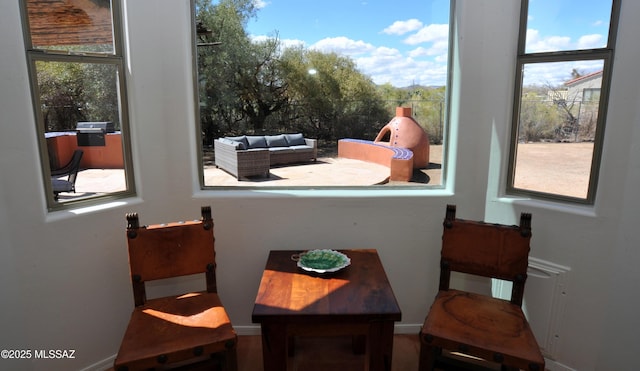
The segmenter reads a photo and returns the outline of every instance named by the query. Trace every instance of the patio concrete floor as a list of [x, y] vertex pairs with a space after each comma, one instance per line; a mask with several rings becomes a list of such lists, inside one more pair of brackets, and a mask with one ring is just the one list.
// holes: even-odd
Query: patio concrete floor
[[[326, 157], [317, 159], [318, 161], [270, 168], [270, 178], [256, 177], [246, 178], [239, 181], [233, 176], [226, 172], [213, 166], [206, 166], [204, 172], [205, 186], [216, 186], [265, 187], [274, 186], [278, 187], [299, 186], [362, 186], [386, 184], [393, 185], [399, 185], [440, 184], [440, 171], [439, 164], [431, 164], [433, 168], [415, 171], [413, 182], [388, 182], [389, 170], [386, 166], [352, 159]], [[60, 193], [60, 202], [83, 197], [88, 197], [125, 190], [124, 170], [120, 169], [87, 169], [79, 172], [76, 183], [76, 193]]]
[[205, 168], [205, 186], [241, 186], [258, 187], [281, 186], [334, 186], [338, 185], [353, 186], [360, 186], [381, 184], [386, 182], [389, 176], [389, 168], [385, 166], [362, 161], [343, 158], [320, 158], [315, 162], [309, 162], [284, 166], [271, 166], [269, 178], [258, 176], [238, 180], [227, 172], [216, 168]]
[[[259, 176], [237, 179], [232, 175], [222, 170], [212, 166], [204, 169], [205, 186], [247, 186], [251, 187], [280, 186], [296, 186], [369, 185], [380, 184], [387, 181], [389, 174], [389, 169], [381, 165], [355, 160], [339, 158], [321, 158], [316, 162], [311, 162], [282, 166], [272, 167], [268, 178]], [[113, 192], [120, 191], [125, 189], [124, 173], [122, 169], [87, 169], [79, 172], [76, 183], [76, 193], [105, 192]]]

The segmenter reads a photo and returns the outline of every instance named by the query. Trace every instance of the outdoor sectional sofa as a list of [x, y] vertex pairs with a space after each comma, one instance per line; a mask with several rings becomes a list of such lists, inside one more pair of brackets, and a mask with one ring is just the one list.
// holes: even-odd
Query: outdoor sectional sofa
[[249, 176], [261, 175], [268, 178], [270, 166], [302, 162], [313, 161], [317, 159], [317, 139], [304, 138], [303, 133], [293, 134], [265, 135], [264, 136], [252, 135], [219, 138], [214, 141], [215, 166], [233, 175], [238, 179]]

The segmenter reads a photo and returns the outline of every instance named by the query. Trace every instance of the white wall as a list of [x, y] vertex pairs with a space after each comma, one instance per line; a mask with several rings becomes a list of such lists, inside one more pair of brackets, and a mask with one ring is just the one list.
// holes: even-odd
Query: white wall
[[124, 231], [124, 212], [138, 211], [144, 224], [196, 217], [202, 204], [211, 204], [215, 221], [219, 289], [238, 331], [254, 331], [250, 314], [267, 250], [324, 247], [338, 248], [377, 247], [403, 311], [403, 320], [397, 330], [417, 331], [436, 289], [441, 222], [446, 203], [458, 203], [460, 216], [514, 224], [521, 210], [533, 212], [532, 256], [570, 267], [566, 306], [559, 331], [560, 340], [554, 368], [589, 370], [630, 370], [640, 340], [636, 330], [640, 325], [634, 310], [640, 305], [635, 284], [639, 278], [635, 208], [639, 206], [640, 173], [639, 78], [635, 64], [640, 55], [637, 39], [640, 2], [625, 1], [623, 6], [597, 205], [580, 208], [503, 197], [500, 191], [507, 150], [519, 5], [507, 0], [459, 1], [457, 37], [460, 47], [455, 67], [452, 154], [448, 176], [449, 190], [430, 195], [382, 196], [378, 193], [340, 195], [336, 193], [199, 192], [194, 148], [195, 139], [188, 0], [128, 0], [126, 6], [130, 54], [128, 81], [136, 179], [139, 195], [119, 206], [80, 214], [70, 211], [47, 213], [44, 198], [17, 2], [0, 1], [0, 206], [0, 329], [0, 348], [76, 349], [75, 361], [0, 361], [0, 369], [37, 370], [101, 369], [110, 362], [116, 351], [132, 306]]

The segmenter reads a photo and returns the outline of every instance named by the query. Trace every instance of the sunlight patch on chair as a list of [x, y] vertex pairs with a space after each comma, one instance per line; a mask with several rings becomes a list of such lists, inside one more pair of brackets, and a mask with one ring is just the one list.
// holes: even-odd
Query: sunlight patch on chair
[[217, 328], [229, 322], [223, 307], [214, 307], [189, 316], [168, 313], [152, 309], [147, 309], [143, 310], [144, 313], [157, 318], [183, 326], [191, 327], [212, 328]]
[[184, 299], [198, 296], [203, 295], [200, 293], [188, 293], [177, 297], [177, 299]]

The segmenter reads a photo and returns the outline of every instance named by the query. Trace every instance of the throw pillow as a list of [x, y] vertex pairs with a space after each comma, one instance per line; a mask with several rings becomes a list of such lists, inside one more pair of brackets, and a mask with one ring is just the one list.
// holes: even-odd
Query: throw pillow
[[284, 135], [287, 141], [289, 146], [300, 145], [305, 145], [306, 143], [305, 141], [302, 133], [297, 133], [299, 134], [286, 134]]
[[243, 144], [243, 148], [241, 149], [247, 149], [248, 147], [248, 143], [247, 139], [245, 135], [241, 135], [243, 136], [227, 137], [225, 138], [227, 139], [239, 142]]
[[248, 147], [249, 149], [256, 148], [267, 148], [267, 144], [265, 139], [264, 136], [246, 136], [246, 138], [248, 142]]
[[265, 139], [269, 147], [287, 147], [288, 143], [284, 135], [280, 134], [282, 135], [265, 136]]

